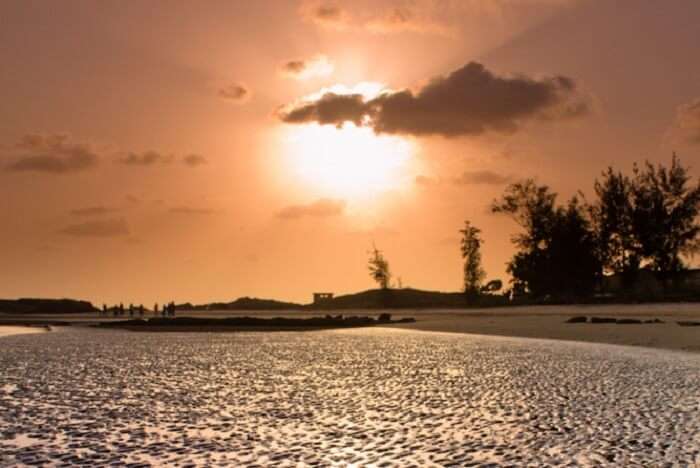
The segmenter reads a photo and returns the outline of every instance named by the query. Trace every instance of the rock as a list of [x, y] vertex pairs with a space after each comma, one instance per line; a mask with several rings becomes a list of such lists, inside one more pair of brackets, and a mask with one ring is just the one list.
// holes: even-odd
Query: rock
[[619, 324], [641, 324], [643, 323], [642, 320], [636, 319], [627, 318], [625, 319], [617, 319], [616, 323]]
[[590, 323], [598, 324], [613, 323], [617, 323], [617, 319], [613, 318], [601, 317], [591, 317]]
[[587, 323], [588, 320], [587, 317], [583, 316], [576, 316], [568, 319], [565, 323]]

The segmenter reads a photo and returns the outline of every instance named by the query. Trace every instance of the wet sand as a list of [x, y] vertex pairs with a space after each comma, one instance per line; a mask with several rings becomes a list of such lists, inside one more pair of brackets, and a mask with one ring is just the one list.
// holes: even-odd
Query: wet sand
[[60, 332], [34, 336], [17, 335], [0, 340], [0, 460], [2, 465], [167, 466], [427, 466], [692, 466], [700, 460], [700, 355], [621, 346], [373, 328], [314, 332], [213, 334], [209, 333], [139, 333], [71, 327]]

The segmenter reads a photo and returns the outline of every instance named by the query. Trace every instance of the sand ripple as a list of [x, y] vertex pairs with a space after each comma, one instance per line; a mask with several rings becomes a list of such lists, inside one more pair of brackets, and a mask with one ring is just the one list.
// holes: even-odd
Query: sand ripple
[[600, 345], [374, 329], [304, 333], [234, 334], [155, 334], [84, 330], [3, 338], [0, 347], [0, 465], [69, 466], [74, 465], [285, 466], [595, 466], [692, 466], [700, 461], [700, 355]]

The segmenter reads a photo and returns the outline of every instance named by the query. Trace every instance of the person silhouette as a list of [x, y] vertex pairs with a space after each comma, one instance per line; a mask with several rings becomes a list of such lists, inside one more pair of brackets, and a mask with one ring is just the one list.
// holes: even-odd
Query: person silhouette
[[159, 314], [159, 307], [158, 303], [156, 303], [154, 304], [153, 315], [157, 317]]

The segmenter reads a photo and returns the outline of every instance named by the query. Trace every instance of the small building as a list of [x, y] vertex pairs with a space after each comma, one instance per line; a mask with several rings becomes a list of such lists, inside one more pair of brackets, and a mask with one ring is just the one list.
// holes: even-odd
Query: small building
[[332, 300], [333, 298], [333, 293], [323, 292], [315, 292], [317, 293], [313, 293], [313, 304], [316, 305], [321, 305], [326, 303]]

